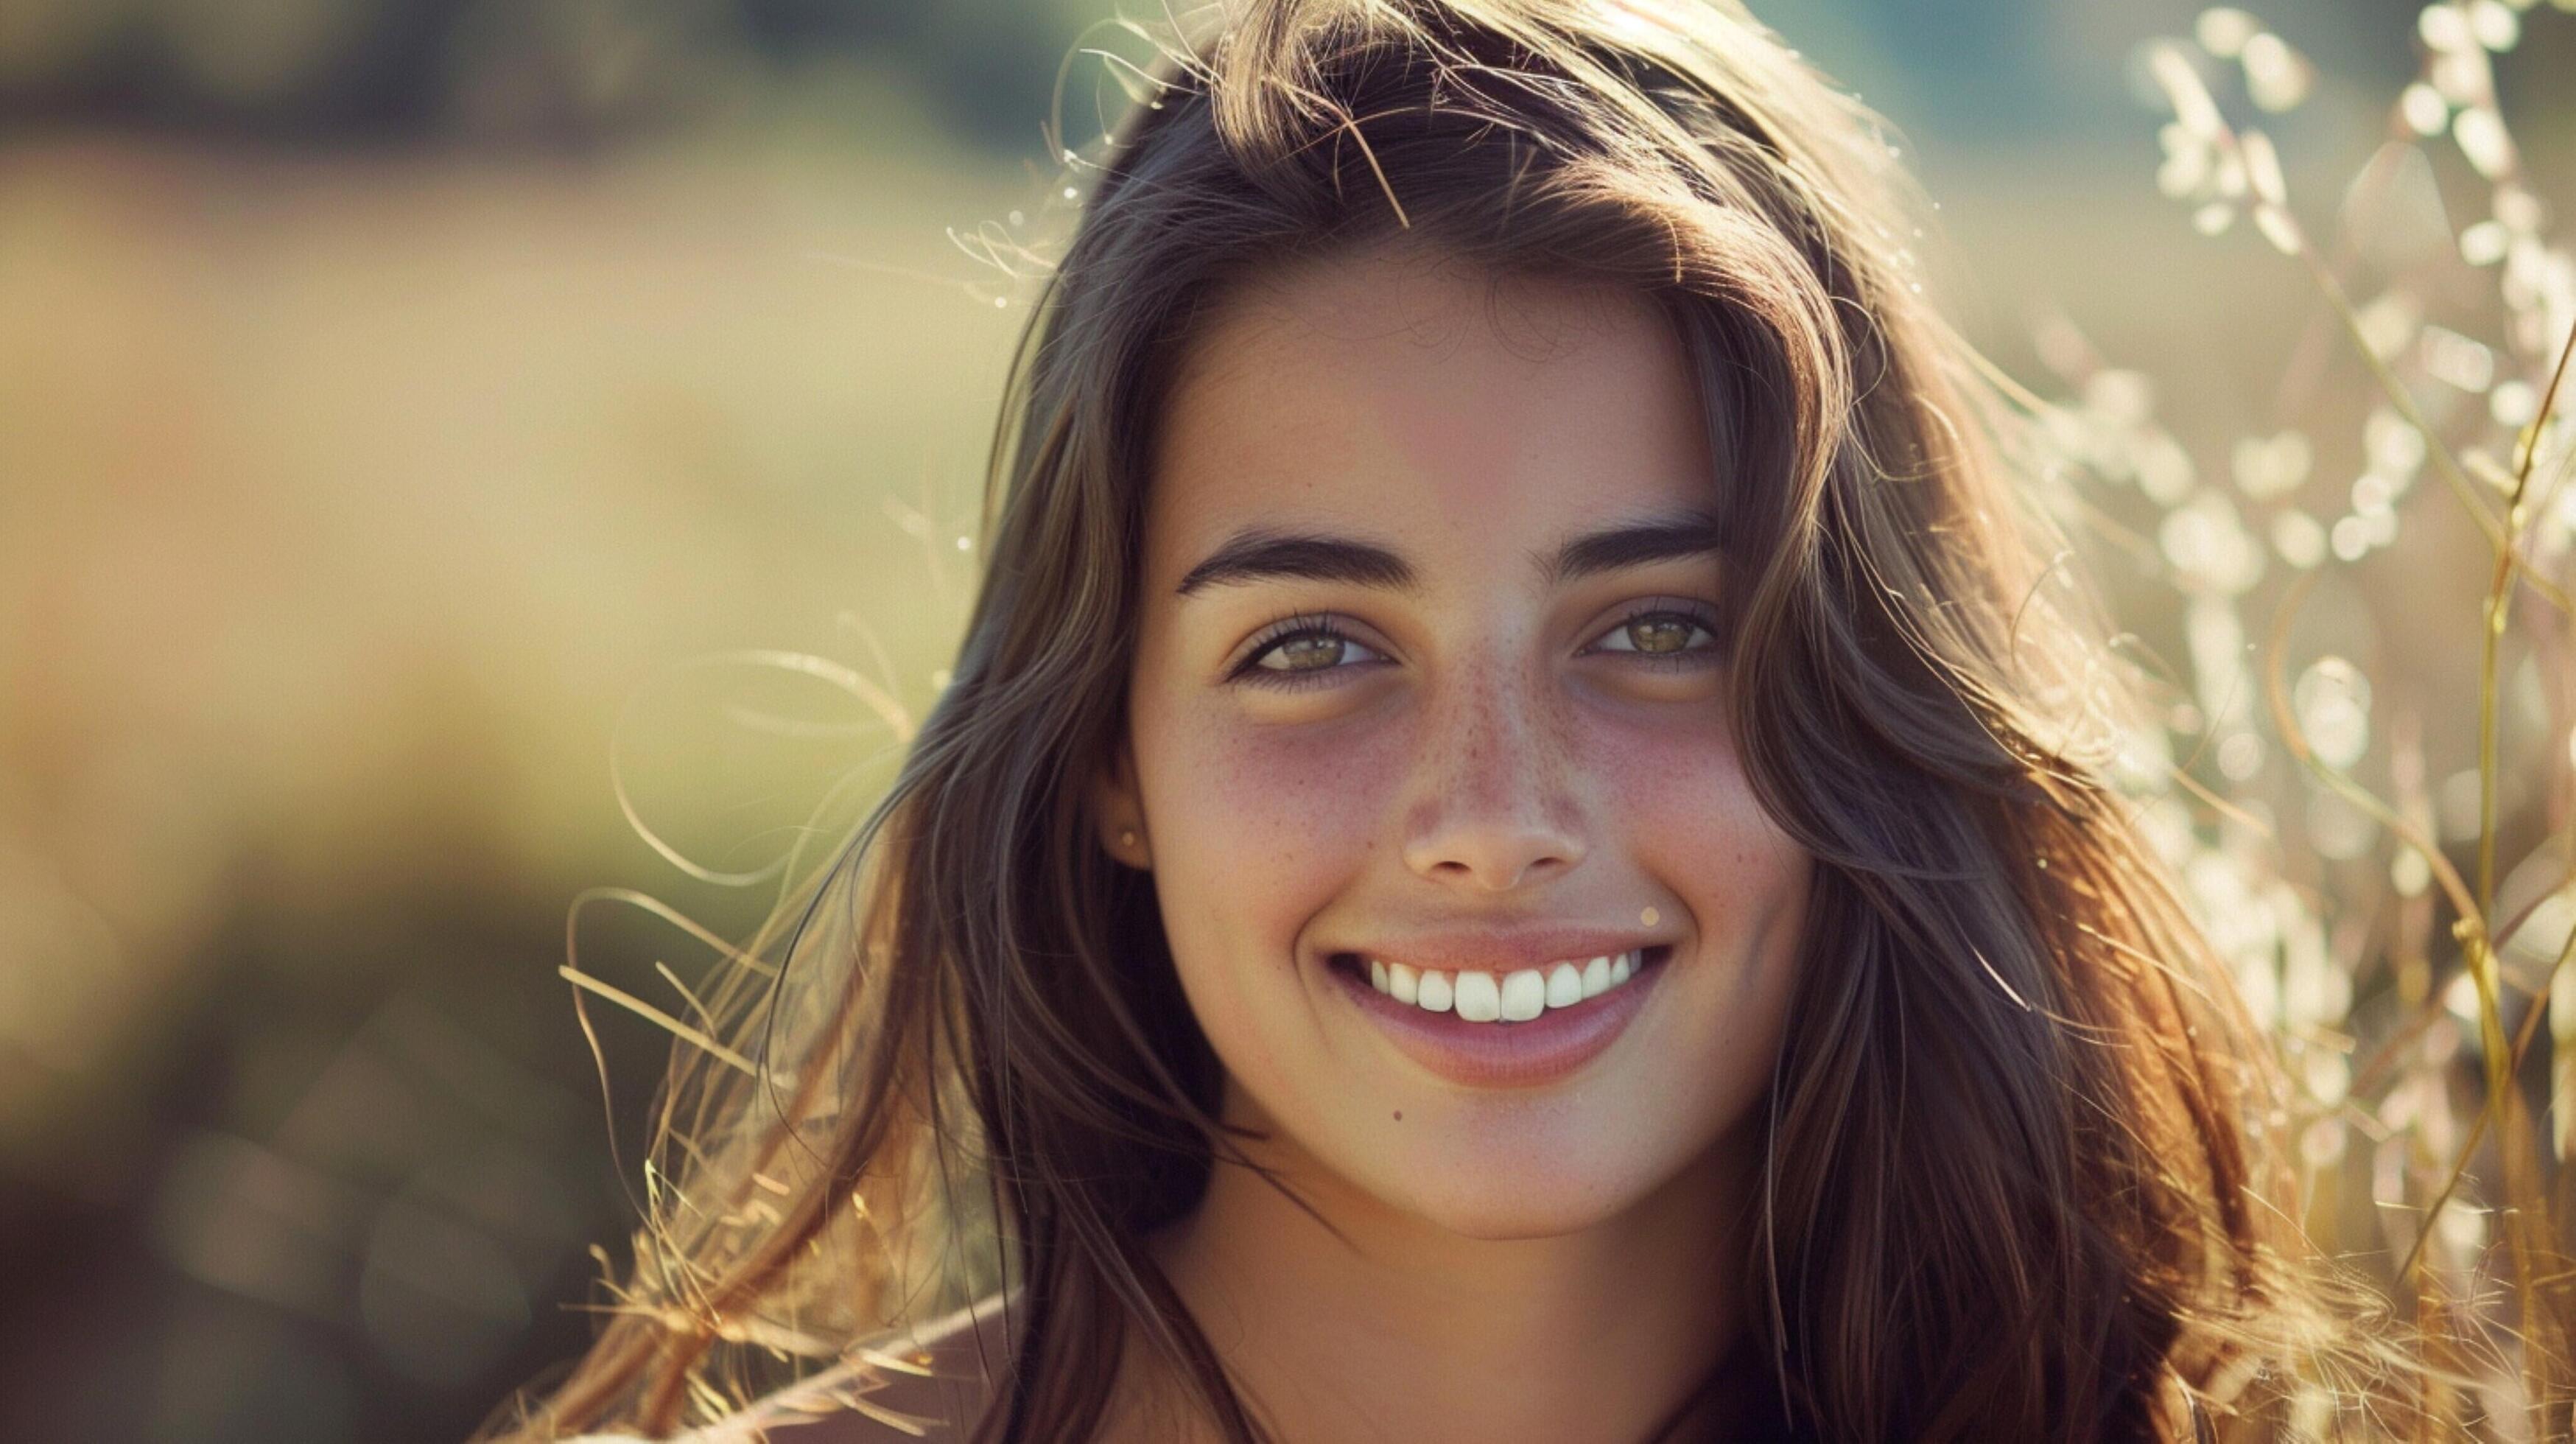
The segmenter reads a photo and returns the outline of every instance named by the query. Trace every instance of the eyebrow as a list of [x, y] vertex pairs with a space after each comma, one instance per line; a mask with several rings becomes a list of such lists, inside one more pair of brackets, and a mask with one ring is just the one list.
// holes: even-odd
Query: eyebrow
[[1658, 562], [1716, 555], [1723, 549], [1719, 518], [1707, 511], [1691, 510], [1580, 535], [1566, 542], [1552, 558], [1540, 552], [1532, 556], [1550, 585]]
[[1271, 580], [1342, 582], [1397, 591], [1414, 591], [1419, 583], [1409, 563], [1387, 547], [1346, 538], [1314, 534], [1289, 534], [1253, 527], [1235, 534], [1183, 578], [1176, 590], [1183, 597], [1208, 587]]
[[[1375, 543], [1324, 534], [1283, 532], [1256, 527], [1237, 532], [1184, 577], [1175, 591], [1183, 597], [1213, 586], [1280, 580], [1338, 582], [1403, 592], [1417, 591], [1420, 581], [1412, 567], [1396, 550]], [[1714, 555], [1722, 550], [1719, 522], [1711, 512], [1692, 510], [1637, 521], [1573, 537], [1552, 554], [1533, 552], [1532, 560], [1550, 585], [1662, 561]]]

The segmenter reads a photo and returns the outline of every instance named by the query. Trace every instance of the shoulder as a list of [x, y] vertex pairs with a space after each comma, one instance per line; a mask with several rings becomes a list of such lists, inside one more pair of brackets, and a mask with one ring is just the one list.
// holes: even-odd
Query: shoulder
[[950, 1444], [967, 1439], [995, 1393], [1008, 1365], [1011, 1314], [998, 1294], [908, 1332], [870, 1340], [849, 1350], [839, 1363], [757, 1401], [723, 1421], [680, 1436], [684, 1444], [875, 1444], [879, 1441], [919, 1440]]

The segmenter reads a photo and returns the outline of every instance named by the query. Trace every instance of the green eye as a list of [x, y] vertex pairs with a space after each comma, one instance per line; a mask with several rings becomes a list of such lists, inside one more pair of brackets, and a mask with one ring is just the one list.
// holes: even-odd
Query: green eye
[[[1706, 649], [1716, 641], [1714, 634], [1704, 622], [1689, 613], [1673, 611], [1649, 611], [1632, 617], [1612, 630], [1600, 644], [1601, 650], [1630, 652], [1650, 656], [1668, 657]], [[1704, 643], [1694, 647], [1695, 638], [1706, 638]]]
[[1301, 617], [1282, 622], [1232, 674], [1230, 679], [1261, 686], [1292, 687], [1329, 684], [1334, 675], [1361, 669], [1373, 662], [1388, 660], [1380, 652], [1346, 634], [1331, 617]]
[[1316, 631], [1292, 635], [1275, 644], [1263, 654], [1257, 665], [1269, 671], [1298, 672], [1326, 670], [1338, 664], [1352, 647], [1347, 638]]
[[1623, 629], [1636, 651], [1651, 653], [1667, 653], [1681, 651], [1687, 647], [1694, 632], [1704, 630], [1693, 623], [1668, 616], [1659, 616], [1628, 623]]

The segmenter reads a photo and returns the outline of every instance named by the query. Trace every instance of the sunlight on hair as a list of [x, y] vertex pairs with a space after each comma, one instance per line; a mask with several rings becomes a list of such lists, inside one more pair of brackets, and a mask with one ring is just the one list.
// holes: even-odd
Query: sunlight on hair
[[[1405, 233], [1505, 266], [1572, 268], [1667, 301], [1745, 456], [1786, 500], [1743, 502], [1764, 567], [1737, 709], [1766, 798], [1830, 855], [1839, 1002], [1784, 1049], [1765, 1139], [1752, 1327], [1827, 1434], [1879, 1438], [1957, 1424], [1977, 1398], [2035, 1430], [2149, 1420], [2180, 1437], [2434, 1437], [2483, 1417], [2507, 1437], [2553, 1437], [2576, 1390], [2576, 1305], [2565, 1202], [2576, 1156], [2576, 842], [2564, 836], [2572, 758], [2565, 563], [2576, 546], [2576, 264], [2524, 170], [2492, 64], [2555, 14], [2482, 0], [2416, 11], [2419, 61], [2361, 172], [2319, 200], [2312, 97], [2342, 88], [2255, 11], [2214, 7], [2133, 57], [2165, 112], [2141, 186], [2173, 203], [2170, 243], [2242, 246], [2315, 296], [2318, 341], [2230, 436], [2161, 421], [2158, 377], [2097, 349], [2073, 314], [2048, 313], [2030, 339], [2046, 379], [2012, 377], [1952, 336], [1922, 298], [1898, 144], [1732, 4], [1286, 0], [1199, 13], [1187, 35], [1122, 22], [1087, 38], [1057, 77], [1040, 214], [948, 233], [1008, 303], [1034, 292], [976, 527], [889, 499], [886, 517], [920, 549], [927, 628], [966, 633], [954, 670], [905, 680], [854, 617], [874, 670], [796, 651], [729, 651], [687, 669], [783, 673], [834, 696], [832, 717], [746, 703], [721, 715], [769, 738], [879, 742], [906, 755], [893, 780], [854, 764], [780, 855], [744, 867], [660, 835], [620, 773], [615, 800], [646, 847], [695, 882], [779, 889], [770, 918], [740, 947], [638, 892], [602, 888], [575, 901], [562, 973], [607, 1085], [587, 998], [604, 999], [669, 1041], [627, 1265], [597, 1253], [610, 1329], [527, 1427], [731, 1427], [827, 1403], [914, 1431], [869, 1396], [928, 1362], [914, 1329], [1030, 1281], [1059, 1313], [1025, 1386], [1052, 1423], [1102, 1418], [1123, 1318], [1234, 1439], [1254, 1431], [1204, 1339], [1138, 1263], [1131, 1230], [1190, 1199], [1190, 1173], [1233, 1158], [1180, 1025], [1135, 999], [1163, 977], [1149, 889], [1100, 856], [1070, 784], [1117, 723], [1114, 629], [1132, 620], [1128, 438], [1162, 337], [1219, 259], [1258, 263], [1291, 241]], [[668, 1008], [581, 970], [571, 924], [602, 903], [640, 910], [715, 959], [705, 978], [663, 965]], [[2389, 680], [2407, 613], [2437, 609], [2465, 623], [2423, 687]], [[2023, 1332], [1996, 1345], [1957, 1325], [1980, 1308]], [[2182, 325], [2216, 320], [2219, 297], [2180, 295]], [[2047, 1398], [2014, 1351], [2064, 1367]], [[2487, 212], [2454, 226], [2446, 193]]]

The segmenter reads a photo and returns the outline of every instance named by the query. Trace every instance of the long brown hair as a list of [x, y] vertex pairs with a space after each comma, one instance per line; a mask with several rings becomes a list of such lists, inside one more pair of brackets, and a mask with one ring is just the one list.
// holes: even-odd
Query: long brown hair
[[1259, 268], [1397, 234], [1495, 269], [1620, 283], [1656, 300], [1687, 345], [1718, 461], [1737, 637], [1728, 705], [1760, 801], [1818, 862], [1793, 1008], [1770, 1095], [1745, 1318], [1800, 1425], [1823, 1437], [2104, 1440], [2264, 1428], [2296, 1407], [2312, 1427], [2363, 1396], [2313, 1284], [2268, 1120], [2281, 1098], [2274, 1065], [2104, 771], [2126, 708], [2076, 587], [2049, 565], [2009, 412], [1922, 295], [1908, 194], [1881, 125], [1727, 0], [1249, 0], [1205, 34], [1173, 36], [1109, 143], [1021, 344], [988, 488], [986, 574], [952, 678], [882, 805], [749, 948], [718, 1009], [737, 1029], [733, 1061], [684, 1048], [664, 1094], [656, 1194], [616, 1318], [520, 1428], [538, 1437], [616, 1425], [658, 1432], [712, 1416], [758, 1384], [757, 1358], [821, 1352], [1007, 1286], [1017, 1346], [978, 1438], [1088, 1438], [1104, 1416], [1123, 1347], [1140, 1340], [1189, 1381], [1229, 1439], [1261, 1434], [1141, 1240], [1191, 1209], [1232, 1142], [1213, 1116], [1221, 1073], [1180, 992], [1146, 879], [1101, 852], [1081, 786], [1122, 737], [1152, 430], [1166, 376], [1207, 303]]

